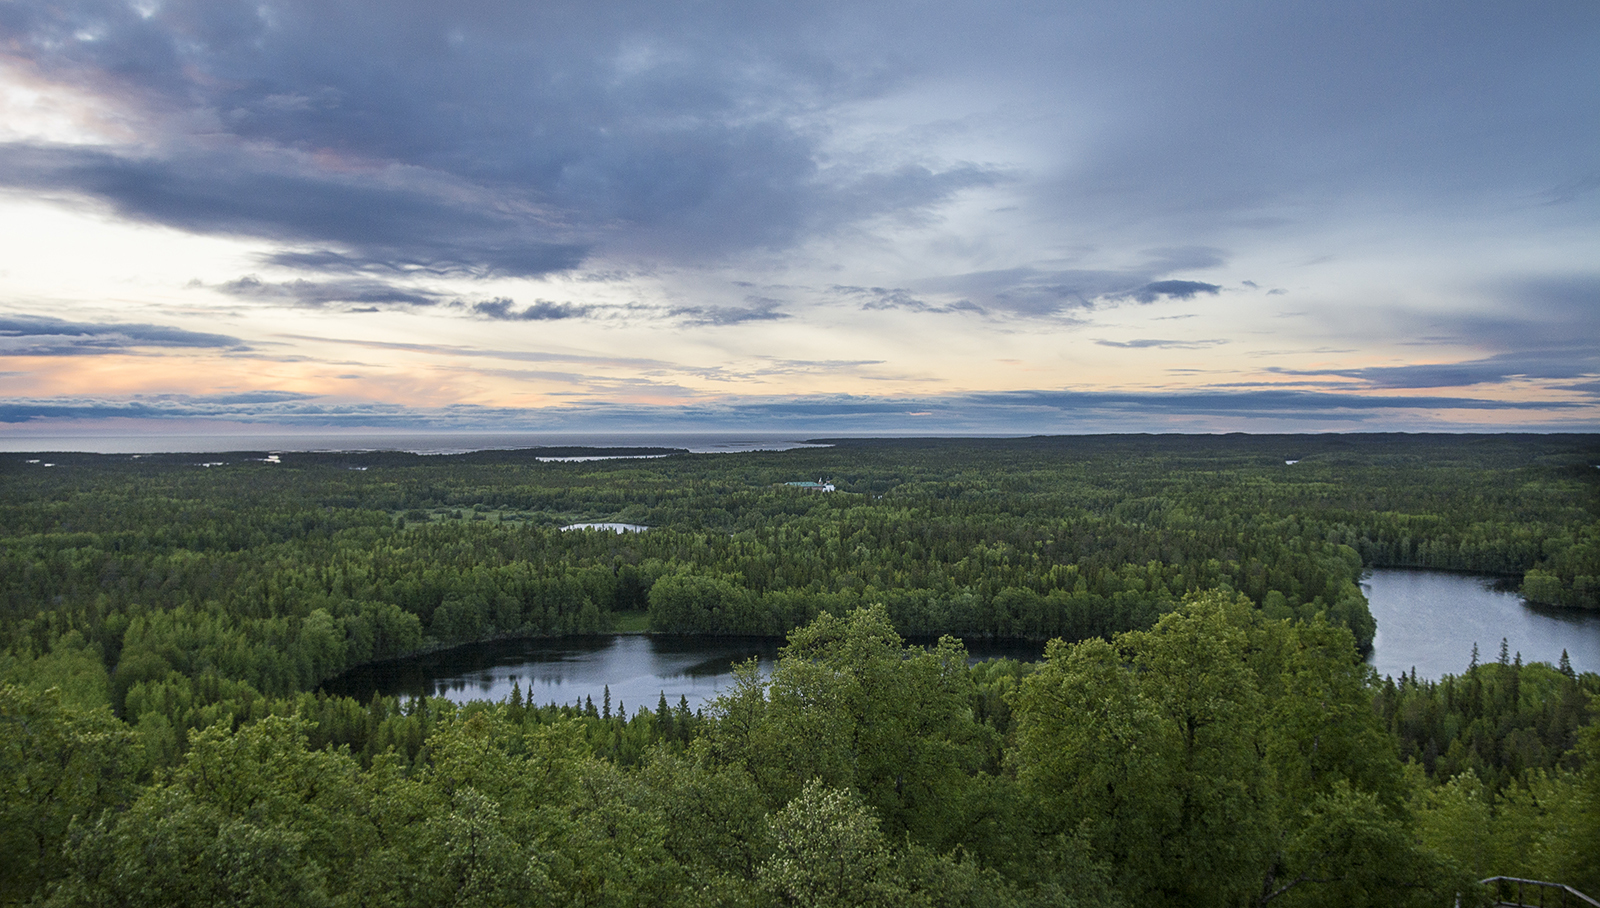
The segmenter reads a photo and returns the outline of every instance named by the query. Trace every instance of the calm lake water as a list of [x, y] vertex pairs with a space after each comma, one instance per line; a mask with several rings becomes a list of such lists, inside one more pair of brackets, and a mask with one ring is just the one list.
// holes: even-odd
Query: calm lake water
[[[465, 646], [411, 658], [359, 667], [322, 685], [325, 691], [367, 700], [375, 693], [402, 696], [443, 696], [459, 703], [475, 700], [500, 700], [510, 695], [514, 684], [537, 704], [571, 704], [592, 697], [598, 707], [608, 685], [614, 706], [625, 704], [631, 714], [642, 707], [655, 709], [663, 692], [672, 706], [685, 696], [692, 708], [699, 709], [731, 681], [733, 666], [756, 657], [764, 674], [770, 672], [783, 640], [736, 637], [690, 637], [671, 635], [605, 635], [588, 637], [495, 641]], [[975, 642], [967, 648], [975, 658], [1005, 657], [1030, 660], [1042, 657], [1043, 644]]]
[[[457, 702], [504, 699], [515, 685], [536, 703], [574, 703], [592, 697], [598, 707], [608, 685], [614, 705], [625, 704], [630, 712], [655, 707], [664, 692], [671, 705], [686, 696], [692, 708], [700, 708], [730, 682], [733, 666], [753, 657], [769, 672], [782, 642], [752, 638], [611, 635], [588, 637], [495, 641], [359, 668], [326, 683], [323, 689], [367, 701], [374, 693], [403, 696], [443, 696]], [[1381, 675], [1397, 676], [1414, 668], [1428, 679], [1465, 671], [1475, 642], [1485, 663], [1497, 659], [1502, 636], [1513, 653], [1520, 651], [1524, 661], [1557, 662], [1564, 647], [1576, 670], [1600, 672], [1600, 615], [1536, 609], [1525, 605], [1516, 593], [1496, 590], [1488, 580], [1469, 575], [1425, 571], [1376, 569], [1363, 584], [1379, 626], [1369, 661]], [[970, 641], [968, 647], [975, 658], [1039, 659], [1043, 645]]]
[[325, 690], [366, 700], [376, 693], [403, 696], [443, 696], [459, 703], [475, 700], [499, 700], [509, 696], [515, 683], [532, 702], [571, 704], [591, 697], [599, 707], [605, 688], [609, 686], [614, 707], [624, 703], [631, 713], [642, 707], [654, 709], [663, 692], [672, 706], [686, 696], [692, 708], [699, 708], [730, 681], [734, 666], [754, 656], [768, 672], [783, 641], [756, 638], [608, 635], [600, 636], [491, 641], [395, 661], [362, 666], [324, 684]]
[[1414, 668], [1421, 677], [1437, 679], [1445, 674], [1461, 674], [1468, 668], [1474, 643], [1478, 646], [1481, 663], [1497, 660], [1502, 637], [1513, 654], [1520, 652], [1525, 663], [1539, 661], [1557, 664], [1564, 648], [1575, 671], [1600, 672], [1600, 614], [1528, 606], [1515, 591], [1495, 590], [1493, 580], [1472, 575], [1418, 570], [1374, 569], [1362, 584], [1378, 626], [1370, 661], [1381, 675], [1397, 676]]

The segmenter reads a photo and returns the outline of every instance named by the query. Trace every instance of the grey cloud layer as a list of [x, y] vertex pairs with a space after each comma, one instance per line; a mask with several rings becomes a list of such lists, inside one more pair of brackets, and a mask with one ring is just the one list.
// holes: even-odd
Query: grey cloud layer
[[[928, 210], [964, 190], [1015, 178], [1032, 179], [1035, 203], [1076, 234], [1137, 223], [1147, 240], [1188, 245], [1217, 232], [1196, 225], [1268, 222], [1282, 200], [1351, 189], [1432, 193], [1512, 183], [1562, 199], [1592, 198], [1594, 126], [1571, 112], [1596, 109], [1592, 49], [1600, 14], [1590, 2], [1546, 3], [1538, 12], [1486, 3], [1315, 3], [1170, 5], [1156, 18], [1115, 3], [1007, 10], [984, 4], [828, 4], [489, 2], [466, 4], [225, 0], [152, 4], [82, 0], [0, 5], [0, 40], [47, 78], [69, 81], [145, 112], [138, 148], [93, 150], [17, 145], [0, 148], [0, 183], [101, 198], [127, 216], [199, 231], [255, 235], [303, 246], [274, 259], [303, 268], [407, 268], [534, 274], [570, 268], [597, 249], [687, 261], [758, 247], [780, 248], [852, 220]], [[914, 144], [868, 160], [833, 148], [838, 113], [854, 103], [881, 100], [937, 76], [997, 110], [1039, 108], [1050, 128], [1033, 141], [1065, 150], [1030, 177], [1005, 164], [950, 161]], [[1070, 282], [1008, 297], [1014, 308], [1044, 308], [1096, 288]]]
[[[846, 304], [889, 314], [1088, 321], [1088, 309], [1177, 301], [1194, 311], [1231, 305], [1234, 294], [1283, 294], [1291, 271], [1229, 275], [1228, 268], [1366, 254], [1394, 237], [1407, 272], [1431, 292], [1473, 295], [1473, 307], [1396, 318], [1394, 336], [1441, 338], [1482, 353], [1456, 363], [1282, 371], [1324, 391], [1141, 396], [904, 399], [884, 406], [946, 413], [975, 425], [984, 406], [1024, 423], [1035, 413], [1321, 413], [1354, 419], [1410, 405], [1338, 393], [1337, 386], [1399, 391], [1530, 380], [1589, 394], [1600, 369], [1588, 340], [1600, 334], [1600, 286], [1591, 261], [1552, 261], [1548, 272], [1489, 282], [1437, 235], [1464, 223], [1488, 235], [1516, 217], [1519, 244], [1582, 249], [1600, 214], [1594, 150], [1600, 143], [1599, 86], [1600, 5], [1584, 0], [1521, 5], [1464, 0], [1169, 4], [913, 2], [664, 2], [357, 0], [18, 0], [0, 4], [0, 57], [27, 78], [68, 85], [104, 100], [128, 135], [117, 145], [0, 144], [0, 190], [89, 202], [131, 221], [270, 242], [263, 266], [300, 272], [210, 285], [233, 300], [350, 310], [426, 308], [508, 323], [590, 319], [666, 320], [703, 330], [805, 317], [809, 306]], [[463, 278], [530, 277], [587, 268], [610, 275], [691, 273], [699, 267], [759, 286], [781, 280], [827, 290], [760, 297], [668, 295], [672, 303], [608, 305], [473, 293]], [[60, 355], [158, 348], [231, 348], [237, 339], [149, 326], [35, 321], [0, 324], [0, 354]], [[882, 270], [825, 261], [808, 274], [771, 277], [776, 265], [831, 255], [819, 237], [886, 251]], [[407, 412], [284, 399], [266, 408], [284, 419], [404, 419]], [[868, 411], [865, 400], [792, 402], [799, 419]], [[699, 411], [707, 418], [788, 418], [782, 401]], [[1157, 337], [1097, 342], [1132, 349], [1187, 349], [1224, 340], [1176, 340], [1164, 329]], [[1491, 412], [1508, 406], [1461, 393], [1461, 408]], [[617, 407], [615, 419], [657, 419], [636, 408]], [[932, 252], [898, 254], [912, 233]], [[930, 267], [915, 257], [950, 252]]]
[[239, 339], [223, 335], [193, 332], [172, 327], [144, 324], [70, 322], [46, 317], [0, 315], [0, 356], [56, 356], [122, 353], [144, 348], [214, 348], [241, 349], [245, 346]]
[[798, 122], [828, 103], [870, 95], [881, 80], [880, 61], [855, 68], [844, 55], [797, 40], [831, 19], [829, 10], [804, 6], [758, 12], [729, 3], [696, 6], [484, 3], [450, 9], [436, 4], [272, 2], [165, 3], [146, 17], [122, 2], [8, 4], [0, 10], [0, 34], [9, 50], [46, 74], [136, 106], [148, 116], [138, 147], [117, 150], [15, 145], [0, 147], [0, 184], [37, 191], [78, 193], [106, 201], [124, 216], [199, 231], [259, 236], [305, 247], [274, 256], [273, 264], [328, 270], [415, 269], [532, 275], [572, 268], [598, 243], [635, 254], [693, 260], [748, 248], [785, 246], [815, 230], [887, 212], [914, 211], [1001, 177], [979, 164], [904, 160], [855, 165], [819, 163], [822, 132]]
[[[933, 397], [890, 398], [844, 395], [824, 397], [732, 398], [708, 404], [691, 399], [672, 407], [585, 402], [553, 409], [529, 410], [461, 405], [423, 410], [394, 404], [342, 403], [288, 392], [217, 396], [153, 395], [121, 400], [78, 398], [0, 400], [0, 423], [23, 423], [40, 419], [201, 418], [325, 427], [404, 427], [446, 429], [678, 429], [686, 427], [776, 430], [792, 429], [877, 434], [1003, 431], [1026, 425], [1036, 432], [1119, 426], [1158, 432], [1189, 416], [1217, 416], [1276, 425], [1363, 424], [1447, 411], [1516, 414], [1528, 426], [1562, 426], [1577, 405], [1566, 403], [1509, 402], [1463, 397], [1390, 397], [1284, 390], [1115, 393], [1040, 390]], [[1451, 424], [1430, 416], [1436, 426]]]
[[363, 279], [324, 281], [309, 281], [302, 279], [285, 282], [264, 282], [258, 276], [250, 275], [218, 285], [215, 289], [234, 298], [262, 302], [277, 302], [291, 305], [316, 307], [332, 304], [343, 304], [357, 306], [433, 306], [448, 298], [432, 292], [402, 287], [383, 281]]
[[1060, 315], [1106, 303], [1128, 300], [1148, 304], [1164, 297], [1187, 300], [1202, 295], [1216, 295], [1223, 289], [1218, 285], [1189, 280], [1154, 279], [1175, 264], [1165, 260], [1152, 262], [1148, 268], [1125, 271], [1099, 270], [1045, 270], [1021, 268], [948, 276], [921, 281], [918, 286], [927, 292], [957, 298], [957, 302], [941, 307], [930, 306], [904, 290], [885, 290], [881, 288], [838, 288], [853, 295], [867, 298], [863, 308], [902, 308], [918, 311], [951, 311], [962, 308], [1032, 317]]
[[1600, 375], [1600, 353], [1595, 346], [1580, 346], [1502, 354], [1480, 359], [1455, 362], [1366, 367], [1351, 369], [1304, 370], [1269, 368], [1269, 372], [1300, 377], [1324, 377], [1350, 379], [1372, 388], [1407, 389], [1459, 388], [1483, 384], [1495, 384], [1518, 379], [1580, 379]]

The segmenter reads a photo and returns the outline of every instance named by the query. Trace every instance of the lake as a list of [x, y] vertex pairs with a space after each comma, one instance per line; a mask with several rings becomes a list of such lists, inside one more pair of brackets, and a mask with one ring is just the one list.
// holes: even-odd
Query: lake
[[[734, 665], [753, 657], [769, 672], [782, 641], [755, 638], [654, 635], [605, 635], [601, 636], [491, 641], [358, 668], [322, 685], [326, 691], [368, 700], [375, 693], [400, 696], [443, 696], [457, 702], [505, 699], [515, 685], [534, 702], [571, 704], [591, 697], [599, 706], [608, 685], [614, 705], [654, 709], [663, 692], [674, 706], [682, 696], [698, 709], [729, 683]], [[1420, 676], [1433, 678], [1465, 671], [1475, 642], [1484, 663], [1497, 659], [1502, 636], [1513, 653], [1520, 651], [1524, 661], [1557, 662], [1564, 647], [1575, 670], [1600, 672], [1600, 615], [1532, 608], [1515, 593], [1493, 589], [1492, 581], [1471, 575], [1415, 570], [1375, 569], [1362, 584], [1379, 625], [1369, 661], [1381, 675], [1396, 676], [1415, 667]], [[969, 650], [975, 658], [1039, 659], [1043, 645], [970, 641]]]
[[1513, 654], [1520, 652], [1524, 662], [1542, 661], [1557, 665], [1564, 648], [1575, 671], [1600, 672], [1600, 613], [1530, 606], [1514, 591], [1495, 589], [1495, 579], [1473, 575], [1409, 569], [1373, 569], [1362, 584], [1378, 627], [1369, 661], [1381, 675], [1398, 676], [1415, 668], [1419, 676], [1436, 679], [1445, 674], [1461, 674], [1468, 668], [1474, 643], [1478, 646], [1480, 663], [1496, 661], [1502, 637]]
[[[643, 706], [654, 710], [663, 692], [672, 706], [685, 696], [693, 709], [702, 707], [730, 682], [735, 665], [756, 657], [764, 674], [771, 670], [783, 641], [766, 638], [620, 634], [594, 636], [490, 641], [393, 661], [363, 665], [323, 684], [325, 691], [367, 700], [375, 693], [404, 697], [442, 696], [462, 704], [471, 700], [500, 700], [510, 695], [514, 684], [536, 704], [571, 704], [592, 697], [598, 707], [608, 685], [614, 706], [623, 702], [631, 713]], [[1041, 658], [1043, 643], [975, 641], [968, 646], [973, 658]]]
[[614, 705], [625, 704], [631, 713], [643, 706], [654, 710], [663, 691], [672, 706], [686, 696], [692, 708], [699, 708], [730, 680], [734, 666], [755, 656], [768, 672], [783, 641], [762, 638], [655, 635], [602, 635], [594, 636], [487, 641], [399, 660], [361, 666], [324, 684], [323, 690], [367, 700], [376, 692], [400, 696], [443, 696], [460, 703], [472, 700], [500, 700], [510, 695], [514, 684], [536, 704], [573, 704], [591, 696], [598, 707], [608, 685]]

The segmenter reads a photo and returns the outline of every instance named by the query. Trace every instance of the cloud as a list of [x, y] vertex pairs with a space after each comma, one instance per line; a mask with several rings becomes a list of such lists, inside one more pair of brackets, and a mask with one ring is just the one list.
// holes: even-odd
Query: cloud
[[959, 300], [945, 304], [933, 304], [915, 295], [909, 290], [902, 288], [893, 288], [835, 285], [828, 288], [831, 294], [859, 301], [860, 308], [867, 311], [884, 310], [901, 310], [914, 312], [943, 313], [966, 312], [983, 315], [983, 310], [968, 300]]
[[449, 357], [484, 358], [526, 362], [568, 363], [596, 368], [611, 368], [616, 367], [661, 370], [678, 368], [667, 361], [643, 358], [617, 357], [554, 353], [531, 350], [490, 349], [460, 345], [376, 341], [354, 338], [344, 338], [291, 334], [277, 335], [286, 340], [302, 340], [380, 350], [399, 351]]
[[1153, 348], [1170, 349], [1199, 349], [1227, 343], [1227, 341], [1218, 339], [1182, 341], [1178, 340], [1152, 339], [1138, 339], [1130, 341], [1113, 341], [1100, 339], [1094, 342], [1099, 345], [1118, 348], [1139, 349]]
[[493, 320], [526, 321], [558, 320], [588, 316], [597, 307], [567, 303], [559, 303], [540, 300], [519, 310], [514, 308], [516, 302], [507, 298], [496, 298], [492, 300], [470, 304], [469, 310], [475, 315]]
[[1528, 311], [1530, 315], [1554, 317], [1569, 323], [1600, 325], [1600, 273], [1586, 271], [1510, 277], [1489, 283], [1488, 292]]
[[360, 279], [315, 282], [302, 279], [276, 283], [265, 282], [255, 275], [250, 275], [217, 285], [213, 288], [235, 298], [257, 302], [267, 302], [309, 307], [321, 307], [331, 304], [424, 307], [436, 305], [444, 299], [440, 294], [412, 288], [404, 288], [378, 280]]
[[791, 315], [779, 310], [780, 301], [760, 298], [751, 298], [749, 306], [713, 307], [679, 307], [669, 310], [669, 315], [683, 320], [686, 324], [704, 326], [728, 326], [754, 322], [788, 319]]
[[1555, 200], [1584, 199], [1594, 186], [1593, 125], [1575, 125], [1570, 111], [1586, 109], [1592, 21], [1563, 8], [1532, 15], [1490, 5], [1441, 26], [1437, 14], [1363, 0], [1334, 10], [1307, 4], [1174, 9], [1156, 21], [1119, 7], [944, 4], [935, 16], [911, 4], [782, 4], [753, 11], [726, 4], [485, 3], [464, 7], [352, 0], [337, 9], [308, 2], [134, 5], [88, 0], [72, 5], [7, 4], [0, 28], [7, 54], [47, 80], [108, 102], [131, 137], [126, 147], [92, 150], [13, 145], [0, 149], [0, 179], [9, 185], [91, 196], [131, 216], [188, 229], [265, 237], [293, 246], [270, 261], [314, 270], [411, 268], [532, 275], [569, 269], [596, 255], [697, 262], [752, 250], [785, 249], [856, 223], [935, 223], [962, 193], [1016, 185], [1027, 201], [987, 209], [1020, 211], [1055, 250], [1085, 242], [1173, 250], [1179, 260], [1222, 236], [1306, 222], [1308, 206], [1326, 198], [1456, 197], [1527, 185]]
[[1129, 276], [1121, 272], [1084, 270], [1064, 271], [1043, 271], [1029, 267], [961, 274], [924, 280], [918, 284], [927, 291], [958, 297], [985, 310], [1027, 317], [1045, 317], [1063, 315], [1067, 310], [1091, 308], [1096, 299], [1125, 290], [1129, 285]]
[[1272, 366], [1265, 370], [1276, 374], [1303, 377], [1327, 377], [1353, 380], [1373, 388], [1396, 389], [1432, 389], [1503, 383], [1515, 380], [1561, 380], [1600, 376], [1600, 353], [1591, 345], [1500, 354], [1485, 358], [1447, 363], [1425, 363], [1340, 369], [1306, 370]]
[[1193, 430], [1197, 424], [1305, 430], [1331, 426], [1411, 424], [1445, 430], [1474, 425], [1448, 413], [1478, 414], [1504, 428], [1505, 415], [1521, 420], [1520, 425], [1594, 431], [1594, 421], [1585, 405], [1571, 402], [1504, 401], [1460, 396], [1390, 396], [1275, 389], [1160, 392], [1103, 392], [1047, 390], [883, 397], [850, 394], [777, 397], [726, 396], [710, 399], [670, 384], [625, 379], [620, 383], [679, 400], [670, 406], [575, 398], [563, 406], [529, 409], [467, 405], [421, 408], [385, 403], [346, 401], [275, 391], [213, 396], [149, 395], [125, 399], [71, 398], [0, 400], [0, 422], [15, 424], [41, 420], [161, 419], [198, 418], [284, 426], [408, 428], [417, 430], [580, 431], [716, 430], [837, 432], [842, 434], [961, 433], [1035, 434], [1041, 432]]
[[[1524, 381], [1581, 387], [1596, 371], [1575, 347], [1600, 333], [1595, 276], [1503, 275], [1506, 268], [1593, 270], [1596, 120], [1571, 114], [1593, 107], [1594, 5], [1472, 5], [1467, 15], [1399, 3], [1171, 5], [1153, 19], [1131, 4], [826, 3], [481, 2], [449, 5], [408, 0], [143, 2], [0, 3], [5, 75], [71, 123], [38, 131], [8, 116], [0, 134], [50, 136], [0, 143], [0, 186], [9, 212], [60, 204], [90, 216], [246, 241], [260, 263], [203, 275], [263, 274], [213, 287], [232, 300], [349, 311], [421, 309], [496, 322], [604, 319], [621, 330], [710, 329], [804, 318], [811, 305], [894, 332], [913, 320], [924, 343], [882, 371], [925, 374], [928, 351], [971, 349], [964, 375], [1004, 352], [983, 344], [1012, 330], [1064, 331], [1109, 308], [1153, 304], [1140, 319], [1202, 311], [1209, 324], [1243, 326], [1229, 348], [1302, 369], [1297, 385], [1393, 391]], [[0, 338], [0, 349], [89, 352], [150, 346], [133, 332]], [[91, 271], [122, 271], [79, 297], [159, 303], [156, 279], [109, 255]], [[1136, 329], [1107, 346], [1181, 351], [1207, 342]], [[1383, 363], [1395, 344], [1428, 337], [1451, 364]], [[540, 361], [537, 351], [446, 349], [424, 337], [414, 348], [448, 356]], [[733, 377], [760, 355], [727, 340], [706, 370]], [[1250, 318], [1283, 287], [1307, 297], [1294, 318]], [[1330, 302], [1370, 306], [1378, 326], [1340, 319]], [[906, 412], [954, 412], [932, 397], [896, 403]], [[848, 356], [881, 355], [860, 335]], [[547, 289], [603, 277], [617, 286]], [[970, 330], [961, 344], [943, 343], [939, 330]]]
[[1146, 259], [1144, 269], [1157, 273], [1209, 269], [1225, 265], [1228, 259], [1228, 253], [1219, 247], [1192, 245], [1153, 248], [1143, 252]]
[[1289, 416], [1306, 413], [1336, 411], [1453, 410], [1532, 410], [1557, 411], [1578, 409], [1581, 405], [1565, 402], [1513, 401], [1459, 397], [1406, 397], [1291, 390], [1203, 391], [1144, 393], [1045, 391], [1002, 392], [975, 396], [990, 401], [1067, 410], [1109, 408], [1168, 414], [1220, 414]]
[[1132, 298], [1141, 303], [1151, 303], [1162, 297], [1166, 297], [1185, 300], [1193, 298], [1200, 294], [1217, 295], [1221, 289], [1219, 285], [1183, 280], [1164, 280], [1147, 284], [1128, 294]]
[[486, 189], [425, 170], [396, 164], [357, 172], [325, 169], [293, 150], [215, 150], [192, 146], [155, 158], [142, 151], [0, 143], [0, 185], [42, 194], [73, 194], [103, 201], [122, 217], [141, 222], [162, 224], [195, 233], [258, 237], [290, 244], [334, 244], [337, 248], [315, 248], [272, 255], [270, 262], [311, 268], [323, 265], [335, 270], [420, 270], [438, 273], [537, 275], [574, 268], [587, 250], [541, 222], [537, 212], [504, 203]]
[[[1059, 317], [1069, 315], [1072, 310], [1085, 310], [1126, 300], [1149, 303], [1163, 297], [1189, 300], [1200, 294], [1216, 294], [1222, 289], [1219, 285], [1183, 280], [1153, 280], [1170, 262], [1157, 260], [1152, 269], [1118, 270], [1044, 270], [1028, 267], [969, 273], [921, 281], [918, 285], [928, 292], [962, 296], [968, 305], [1026, 317]], [[895, 297], [879, 297], [882, 303], [893, 304]]]
[[242, 300], [319, 308], [330, 305], [343, 305], [355, 312], [377, 312], [382, 308], [411, 308], [440, 306], [464, 311], [475, 317], [500, 321], [547, 321], [590, 316], [601, 307], [539, 300], [518, 309], [514, 299], [502, 297], [473, 302], [462, 301], [450, 295], [431, 290], [401, 286], [380, 280], [361, 278], [326, 281], [309, 281], [302, 279], [276, 283], [264, 282], [254, 274], [214, 286], [217, 291]]
[[109, 102], [132, 139], [121, 146], [0, 145], [0, 186], [98, 200], [123, 217], [195, 232], [258, 237], [291, 247], [268, 254], [266, 264], [327, 272], [418, 270], [434, 273], [532, 276], [573, 269], [599, 251], [651, 260], [706, 261], [749, 250], [782, 249], [845, 225], [887, 216], [914, 220], [959, 194], [1007, 180], [1006, 168], [972, 161], [942, 160], [913, 148], [890, 159], [829, 155], [830, 128], [815, 117], [830, 106], [878, 97], [909, 64], [861, 57], [833, 41], [834, 13], [807, 5], [765, 10], [674, 10], [642, 2], [601, 10], [565, 2], [527, 6], [496, 3], [460, 10], [357, 0], [337, 16], [319, 5], [288, 2], [267, 7], [229, 0], [194, 8], [159, 5], [146, 16], [122, 4], [93, 1], [51, 13], [11, 6], [0, 20], [0, 43], [48, 79]]
[[118, 323], [91, 324], [46, 317], [0, 315], [0, 356], [55, 356], [123, 353], [146, 348], [224, 348], [237, 350], [248, 349], [240, 339], [224, 335], [194, 332], [166, 326]]

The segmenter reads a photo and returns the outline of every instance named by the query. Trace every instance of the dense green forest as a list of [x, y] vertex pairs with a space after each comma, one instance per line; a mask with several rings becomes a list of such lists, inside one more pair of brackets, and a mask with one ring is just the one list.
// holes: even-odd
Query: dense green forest
[[[8, 773], [0, 793], [0, 901], [64, 904], [727, 904], [731, 905], [1446, 904], [1491, 873], [1548, 878], [1600, 893], [1600, 676], [1501, 658], [1440, 680], [1378, 679], [1359, 661], [1375, 630], [1357, 581], [1366, 566], [1415, 566], [1506, 575], [1533, 601], [1575, 609], [1600, 606], [1600, 440], [1593, 436], [1333, 436], [1121, 436], [990, 440], [853, 440], [783, 452], [549, 463], [550, 449], [423, 457], [404, 453], [0, 456], [0, 748]], [[780, 668], [766, 681], [753, 672], [704, 713], [665, 703], [626, 716], [515, 700], [458, 708], [443, 700], [359, 702], [317, 693], [319, 683], [354, 665], [497, 636], [592, 633], [644, 622], [662, 632], [790, 636]], [[902, 641], [939, 636], [1053, 639], [1043, 663], [968, 663], [957, 639], [927, 650]], [[581, 520], [647, 524], [645, 533], [560, 530]], [[783, 484], [820, 477], [839, 490], [818, 494]]]

